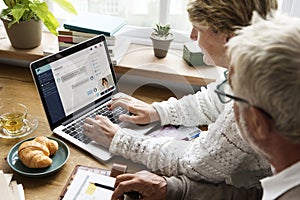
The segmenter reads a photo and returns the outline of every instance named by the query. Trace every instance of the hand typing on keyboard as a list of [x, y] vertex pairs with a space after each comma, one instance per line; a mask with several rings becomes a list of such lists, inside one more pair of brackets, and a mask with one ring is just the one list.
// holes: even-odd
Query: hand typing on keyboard
[[83, 126], [85, 136], [86, 135], [97, 142], [99, 144], [107, 148], [109, 148], [111, 142], [116, 132], [120, 129], [119, 125], [112, 123], [106, 116], [102, 116], [98, 115], [94, 119], [87, 117]]
[[124, 114], [120, 115], [119, 118], [120, 121], [129, 122], [136, 124], [148, 124], [152, 122], [158, 121], [161, 119], [160, 118], [157, 112], [153, 106], [149, 104], [135, 98], [126, 95], [116, 98], [112, 98], [112, 102], [108, 105], [109, 109], [112, 110], [116, 109], [117, 107], [121, 107], [129, 111], [132, 115]]

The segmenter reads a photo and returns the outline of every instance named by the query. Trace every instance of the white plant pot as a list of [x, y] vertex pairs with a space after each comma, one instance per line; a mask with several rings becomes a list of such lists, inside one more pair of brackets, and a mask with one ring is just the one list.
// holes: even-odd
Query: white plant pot
[[169, 49], [170, 45], [174, 38], [175, 37], [171, 34], [166, 38], [160, 38], [156, 36], [153, 34], [151, 34], [150, 38], [151, 38], [153, 46], [154, 51], [154, 55], [158, 58], [162, 58], [166, 57], [167, 54]]

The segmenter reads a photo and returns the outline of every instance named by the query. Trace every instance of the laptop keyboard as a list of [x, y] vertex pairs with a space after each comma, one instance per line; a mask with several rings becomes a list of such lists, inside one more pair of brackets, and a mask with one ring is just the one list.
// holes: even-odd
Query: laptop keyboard
[[87, 116], [77, 120], [70, 124], [65, 128], [61, 131], [63, 131], [71, 136], [76, 139], [86, 144], [87, 144], [93, 140], [91, 139], [85, 135], [84, 136], [83, 130], [83, 126], [84, 122], [87, 117], [94, 118], [97, 116], [95, 115], [100, 115], [108, 117], [113, 123], [120, 123], [119, 119], [118, 118], [120, 114], [128, 114], [130, 113], [126, 110], [120, 107], [115, 108], [113, 111], [110, 110], [106, 107], [108, 106], [103, 106], [88, 115]]

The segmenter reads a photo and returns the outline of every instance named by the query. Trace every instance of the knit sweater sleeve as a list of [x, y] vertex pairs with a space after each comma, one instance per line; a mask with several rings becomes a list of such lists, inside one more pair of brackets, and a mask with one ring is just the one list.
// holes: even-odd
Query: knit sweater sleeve
[[144, 136], [140, 136], [123, 130], [118, 131], [112, 141], [110, 146], [110, 150], [113, 154], [120, 155], [135, 162], [142, 163], [152, 170], [163, 174], [169, 176], [185, 175], [194, 180], [198, 180], [202, 179], [216, 183], [224, 181], [230, 177], [237, 169], [242, 170], [244, 169], [255, 170], [269, 167], [251, 149], [240, 137], [235, 123], [232, 104], [228, 104], [225, 109], [216, 122], [210, 125], [207, 132], [202, 132], [198, 138], [193, 141], [188, 141], [176, 140], [170, 137], [162, 137], [156, 138]]
[[160, 117], [161, 125], [168, 125], [166, 124], [179, 125], [190, 126], [207, 125], [213, 123], [218, 117], [224, 108], [224, 104], [221, 103], [218, 98], [214, 91], [217, 83], [209, 83], [207, 87], [208, 88], [202, 87], [200, 91], [195, 94], [185, 96], [178, 100], [172, 96], [168, 101], [158, 102], [154, 102], [152, 105], [158, 113]]

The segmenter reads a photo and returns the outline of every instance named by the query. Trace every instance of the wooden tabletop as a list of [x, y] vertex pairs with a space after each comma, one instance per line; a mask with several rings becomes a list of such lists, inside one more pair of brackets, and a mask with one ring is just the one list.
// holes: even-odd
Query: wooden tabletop
[[[59, 172], [43, 178], [28, 178], [12, 171], [6, 161], [6, 158], [9, 151], [15, 144], [27, 138], [40, 135], [56, 137], [51, 131], [48, 125], [46, 117], [40, 100], [33, 82], [28, 68], [19, 67], [2, 64], [0, 62], [0, 98], [12, 98], [25, 104], [29, 110], [29, 114], [38, 119], [39, 124], [37, 129], [29, 135], [19, 139], [6, 139], [0, 138], [0, 169], [7, 173], [14, 173], [14, 178], [19, 183], [23, 184], [26, 199], [32, 200], [49, 199], [57, 199], [73, 168], [78, 164], [110, 169], [113, 163], [127, 164], [129, 172], [133, 172], [145, 168], [144, 166], [135, 164], [120, 157], [113, 157], [108, 163], [100, 163], [91, 156], [73, 145], [65, 141], [69, 147], [71, 154], [67, 162]], [[215, 79], [221, 74], [223, 69], [216, 67], [201, 66], [197, 67], [192, 67], [186, 64], [182, 57], [180, 52], [173, 50], [169, 52], [166, 58], [162, 59], [158, 59], [154, 57], [152, 48], [148, 46], [135, 45], [131, 45], [129, 49], [119, 64], [115, 68], [117, 73], [122, 74], [122, 79], [125, 80], [124, 75], [130, 75], [189, 84], [201, 85], [205, 85]], [[57, 43], [57, 38], [49, 33], [44, 33], [41, 46], [30, 50], [19, 50], [15, 49], [11, 46], [3, 27], [0, 27], [0, 58], [17, 59], [29, 61], [35, 60], [43, 56], [43, 49]], [[180, 97], [165, 87], [152, 84], [133, 86], [129, 86], [123, 81], [119, 86], [120, 91], [127, 93], [148, 103], [165, 100], [172, 96]], [[128, 88], [133, 88], [133, 90], [128, 91]]]
[[190, 84], [204, 86], [211, 82], [215, 81], [225, 68], [220, 67], [210, 66], [189, 66], [183, 58], [182, 55], [182, 51], [170, 49], [166, 57], [162, 59], [159, 59], [154, 56], [153, 49], [151, 46], [147, 46], [141, 45], [131, 44], [129, 48], [123, 57], [120, 62], [115, 68], [116, 72], [122, 74], [134, 75], [142, 77], [158, 79], [159, 80], [166, 80], [186, 84]]
[[[113, 163], [128, 164], [128, 171], [133, 172], [145, 168], [144, 166], [131, 163], [131, 162], [120, 157], [114, 157], [107, 163], [101, 163], [88, 154], [68, 142], [64, 140], [70, 149], [70, 156], [66, 164], [57, 173], [41, 178], [29, 178], [14, 172], [12, 170], [7, 163], [6, 158], [9, 151], [16, 143], [30, 137], [41, 135], [54, 137], [58, 137], [52, 134], [47, 122], [42, 105], [33, 82], [28, 68], [23, 68], [1, 64], [0, 65], [0, 98], [12, 98], [25, 104], [29, 110], [29, 114], [38, 119], [39, 124], [37, 129], [29, 135], [18, 139], [0, 139], [0, 169], [4, 171], [4, 173], [13, 173], [14, 175], [13, 179], [22, 184], [25, 191], [25, 198], [29, 200], [53, 199], [53, 200], [57, 199], [62, 189], [75, 165], [78, 164], [110, 169]], [[156, 88], [150, 85], [146, 85], [141, 87], [134, 92], [133, 96], [149, 103], [153, 101], [160, 101], [168, 98], [173, 95], [171, 92], [164, 88]]]

